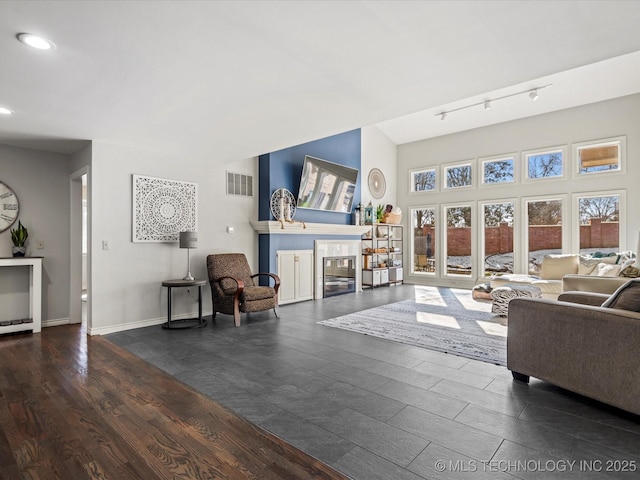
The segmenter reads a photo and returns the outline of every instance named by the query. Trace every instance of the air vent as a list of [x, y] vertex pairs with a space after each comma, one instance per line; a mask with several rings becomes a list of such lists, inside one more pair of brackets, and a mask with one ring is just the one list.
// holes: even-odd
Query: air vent
[[239, 174], [240, 173], [227, 172], [227, 195], [246, 196], [250, 197], [253, 196], [253, 177], [249, 175]]

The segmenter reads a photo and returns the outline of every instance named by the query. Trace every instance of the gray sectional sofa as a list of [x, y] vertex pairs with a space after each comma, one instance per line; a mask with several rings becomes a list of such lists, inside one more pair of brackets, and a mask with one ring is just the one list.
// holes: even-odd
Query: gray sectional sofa
[[507, 365], [516, 380], [528, 382], [531, 376], [636, 414], [640, 414], [640, 359], [638, 351], [640, 344], [640, 278], [628, 281], [611, 295], [577, 292], [562, 293], [557, 301], [545, 299], [519, 298], [511, 300], [508, 309]]

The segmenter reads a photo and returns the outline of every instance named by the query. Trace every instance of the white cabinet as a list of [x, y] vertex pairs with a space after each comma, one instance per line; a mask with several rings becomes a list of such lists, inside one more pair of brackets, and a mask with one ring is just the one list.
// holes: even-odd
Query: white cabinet
[[374, 287], [376, 286], [385, 285], [389, 283], [389, 269], [385, 268], [376, 268], [374, 269], [366, 269], [362, 271], [362, 281], [363, 285]]
[[314, 264], [313, 259], [313, 250], [280, 250], [276, 252], [277, 262], [277, 273], [281, 282], [278, 295], [279, 305], [313, 299], [313, 282], [314, 278], [313, 273]]

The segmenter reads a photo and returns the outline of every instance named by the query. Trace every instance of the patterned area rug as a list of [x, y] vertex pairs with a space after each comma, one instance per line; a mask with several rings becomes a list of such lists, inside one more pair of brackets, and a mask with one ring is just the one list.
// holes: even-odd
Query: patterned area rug
[[506, 351], [507, 319], [491, 314], [491, 301], [473, 299], [470, 290], [454, 289], [439, 287], [422, 287], [416, 286], [416, 300], [406, 300], [318, 322], [322, 325], [348, 330], [385, 339], [499, 365], [506, 365]]

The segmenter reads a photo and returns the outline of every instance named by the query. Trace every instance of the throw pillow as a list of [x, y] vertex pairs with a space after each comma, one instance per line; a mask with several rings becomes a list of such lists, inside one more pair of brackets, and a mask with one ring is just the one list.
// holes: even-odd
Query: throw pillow
[[580, 259], [578, 267], [578, 275], [590, 275], [600, 261], [600, 259], [591, 258], [580, 256]]
[[601, 306], [605, 308], [613, 308], [638, 312], [640, 312], [640, 279], [635, 279], [629, 281], [617, 289]]
[[620, 276], [633, 278], [638, 277], [640, 277], [640, 270], [639, 268], [632, 265], [630, 265], [621, 270], [620, 275]]
[[574, 254], [548, 254], [543, 257], [541, 269], [541, 278], [548, 280], [561, 280], [564, 275], [569, 274], [574, 274], [578, 272], [579, 260], [579, 256]]
[[599, 263], [590, 274], [590, 276], [609, 277], [614, 277], [619, 275], [621, 269], [619, 265], [614, 265], [603, 263]]

